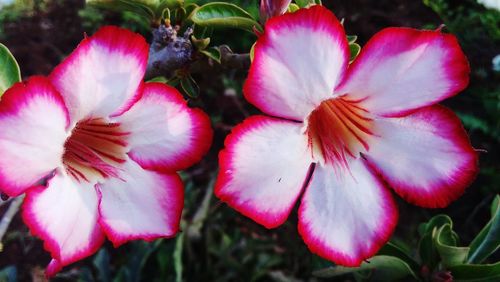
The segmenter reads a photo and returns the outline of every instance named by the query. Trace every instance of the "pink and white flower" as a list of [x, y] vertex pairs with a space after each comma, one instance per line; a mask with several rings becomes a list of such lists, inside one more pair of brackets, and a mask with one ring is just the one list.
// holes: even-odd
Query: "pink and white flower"
[[104, 27], [93, 36], [83, 40], [76, 50], [53, 71], [49, 78], [33, 77], [24, 83], [17, 83], [3, 95], [0, 105], [0, 186], [3, 192], [11, 196], [26, 195], [22, 210], [23, 218], [33, 234], [44, 240], [44, 245], [53, 258], [47, 269], [47, 275], [52, 276], [64, 266], [93, 254], [101, 245], [106, 237], [116, 246], [135, 239], [151, 240], [161, 237], [172, 237], [178, 232], [183, 203], [183, 185], [176, 171], [186, 168], [200, 160], [211, 144], [212, 132], [209, 119], [201, 110], [189, 108], [181, 95], [174, 88], [158, 83], [142, 83], [148, 56], [148, 45], [141, 36], [117, 27]]
[[392, 234], [397, 222], [398, 211], [388, 186], [408, 202], [427, 208], [444, 207], [461, 195], [477, 174], [477, 157], [459, 120], [450, 110], [435, 104], [462, 91], [468, 85], [469, 65], [454, 36], [435, 31], [422, 31], [406, 28], [387, 28], [375, 35], [366, 45], [357, 59], [350, 66], [348, 43], [342, 26], [331, 12], [319, 5], [269, 20], [255, 47], [255, 56], [244, 89], [245, 98], [269, 116], [252, 116], [236, 127], [225, 141], [225, 148], [220, 154], [220, 170], [215, 190], [217, 196], [236, 210], [268, 228], [277, 227], [285, 221], [304, 189], [299, 210], [299, 232], [311, 251], [338, 264], [356, 266], [376, 253]]

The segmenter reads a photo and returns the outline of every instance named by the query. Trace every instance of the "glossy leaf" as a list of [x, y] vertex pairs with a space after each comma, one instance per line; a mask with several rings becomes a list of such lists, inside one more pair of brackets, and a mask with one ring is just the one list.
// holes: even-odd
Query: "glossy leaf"
[[381, 256], [375, 256], [368, 260], [368, 262], [363, 262], [360, 267], [355, 267], [353, 268], [341, 266], [336, 266], [314, 271], [313, 275], [323, 278], [328, 278], [348, 274], [365, 274], [362, 276], [369, 276], [372, 281], [393, 281], [411, 277], [417, 281], [417, 277], [408, 264], [399, 258], [391, 256], [379, 255]]
[[500, 245], [500, 197], [498, 194], [494, 200], [491, 207], [492, 216], [491, 219], [470, 244], [470, 253], [467, 262], [470, 263], [480, 263], [488, 257], [497, 250], [499, 249]]
[[449, 268], [453, 277], [454, 277], [453, 281], [456, 282], [466, 281], [469, 282], [487, 282], [500, 281], [500, 262], [493, 264], [486, 264], [482, 265], [470, 264], [459, 265]]
[[6, 46], [0, 43], [0, 96], [9, 88], [15, 83], [21, 81], [20, 69], [16, 61], [11, 53]]
[[441, 258], [442, 264], [447, 267], [463, 264], [465, 261], [469, 252], [469, 247], [457, 247], [458, 242], [456, 236], [452, 230], [452, 226], [449, 224], [445, 224], [437, 231], [434, 238], [435, 242], [436, 248]]
[[200, 26], [220, 28], [237, 28], [252, 32], [254, 31], [254, 27], [261, 32], [262, 28], [256, 20], [246, 11], [236, 5], [222, 2], [212, 2], [214, 3], [209, 3], [197, 8], [192, 14], [191, 19], [194, 23]]

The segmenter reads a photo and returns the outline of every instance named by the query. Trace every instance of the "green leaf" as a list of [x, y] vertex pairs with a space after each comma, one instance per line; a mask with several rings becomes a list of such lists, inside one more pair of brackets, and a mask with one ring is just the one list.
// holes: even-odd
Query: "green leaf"
[[93, 260], [93, 264], [97, 270], [98, 281], [105, 282], [111, 281], [110, 259], [109, 253], [108, 253], [106, 249], [102, 248], [95, 256]]
[[485, 265], [469, 264], [459, 265], [449, 268], [453, 277], [453, 281], [456, 282], [466, 281], [469, 282], [485, 282], [500, 281], [500, 262], [493, 264], [483, 264]]
[[329, 278], [342, 275], [359, 273], [360, 274], [368, 274], [370, 278], [370, 281], [394, 281], [410, 277], [415, 280], [419, 280], [408, 264], [396, 257], [381, 255], [372, 257], [368, 262], [363, 262], [360, 267], [355, 267], [353, 268], [341, 266], [336, 266], [314, 271], [312, 275], [322, 278]]
[[359, 54], [361, 50], [361, 46], [360, 45], [356, 43], [351, 43], [353, 44], [349, 44], [350, 54], [350, 61], [352, 62]]
[[192, 14], [191, 18], [194, 23], [200, 26], [222, 28], [239, 28], [253, 33], [254, 26], [257, 30], [262, 31], [262, 28], [256, 20], [247, 12], [236, 5], [222, 2], [212, 2], [197, 8]]
[[187, 95], [192, 98], [195, 98], [199, 96], [199, 94], [200, 90], [198, 85], [194, 79], [189, 75], [188, 75], [184, 77], [180, 80], [181, 86], [186, 95]]
[[255, 52], [255, 47], [256, 43], [254, 43], [251, 48], [249, 54], [251, 62], [252, 61], [254, 60]]
[[448, 224], [452, 225], [452, 221], [450, 217], [447, 215], [443, 214], [439, 214], [430, 219], [427, 223], [423, 223], [419, 225], [418, 229], [419, 235], [423, 236], [428, 233], [432, 233], [435, 227], [439, 228], [444, 225]]
[[434, 238], [435, 242], [436, 248], [441, 258], [443, 265], [447, 267], [463, 264], [465, 261], [469, 252], [469, 247], [457, 247], [457, 241], [456, 234], [452, 230], [452, 226], [449, 224], [445, 224], [437, 231]]
[[395, 244], [391, 242], [389, 242], [383, 246], [377, 254], [378, 256], [382, 255], [396, 257], [402, 260], [410, 266], [414, 271], [418, 271], [420, 267], [418, 263], [409, 255], [401, 248]]
[[308, 5], [315, 4], [320, 5], [322, 4], [321, 0], [295, 0], [295, 2], [300, 8], [304, 8], [310, 6]]
[[296, 4], [294, 3], [291, 3], [288, 7], [287, 11], [290, 13], [292, 13], [297, 11], [301, 8]]
[[15, 83], [21, 81], [20, 69], [15, 59], [7, 47], [0, 43], [0, 96], [9, 88]]
[[438, 229], [447, 224], [452, 225], [452, 221], [450, 217], [444, 214], [440, 214], [433, 217], [427, 223], [423, 223], [419, 225], [418, 231], [421, 237], [418, 250], [419, 254], [422, 264], [428, 267], [431, 271], [437, 266], [439, 258], [439, 254], [436, 248], [434, 239]]
[[163, 76], [159, 76], [155, 77], [147, 81], [148, 82], [156, 82], [163, 83], [167, 84], [168, 82], [168, 80]]
[[347, 39], [349, 44], [351, 44], [356, 42], [358, 37], [355, 35], [347, 35]]
[[220, 48], [215, 47], [211, 47], [204, 50], [202, 50], [199, 52], [210, 58], [214, 60], [220, 64], [221, 62], [221, 55], [219, 49]]
[[140, 16], [144, 19], [149, 23], [155, 21], [156, 13], [156, 1], [152, 1], [144, 0], [140, 1], [128, 0], [86, 0], [86, 3], [93, 6], [110, 10], [118, 12], [126, 12], [124, 11], [132, 12]]
[[180, 233], [177, 238], [176, 240], [175, 249], [173, 253], [174, 267], [176, 275], [176, 282], [181, 282], [183, 281], [182, 276], [183, 269], [182, 258], [184, 235], [186, 233]]
[[499, 249], [500, 245], [500, 195], [497, 195], [494, 200], [491, 207], [492, 217], [490, 220], [471, 243], [470, 246], [470, 253], [467, 262], [472, 264], [473, 263], [480, 263], [482, 262], [497, 250]]
[[210, 43], [210, 37], [198, 39], [193, 34], [191, 37], [191, 41], [195, 47], [195, 49], [199, 51], [204, 50], [207, 48]]

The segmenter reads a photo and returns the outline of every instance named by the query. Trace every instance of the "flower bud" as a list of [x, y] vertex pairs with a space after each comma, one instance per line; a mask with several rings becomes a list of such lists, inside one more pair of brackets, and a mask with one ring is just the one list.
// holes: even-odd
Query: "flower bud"
[[262, 23], [265, 23], [269, 18], [281, 15], [285, 13], [288, 7], [291, 2], [291, 0], [261, 0], [260, 7], [260, 18]]

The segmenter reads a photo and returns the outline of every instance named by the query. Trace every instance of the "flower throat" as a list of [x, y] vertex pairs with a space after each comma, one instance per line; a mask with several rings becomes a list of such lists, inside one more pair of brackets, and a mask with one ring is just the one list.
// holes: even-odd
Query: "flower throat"
[[129, 133], [124, 131], [121, 127], [119, 123], [109, 123], [102, 119], [90, 119], [77, 123], [70, 136], [66, 141], [64, 146], [63, 163], [67, 173], [78, 181], [95, 182], [107, 177], [119, 177], [120, 168], [120, 164], [126, 162], [126, 148], [127, 144], [126, 140]]

